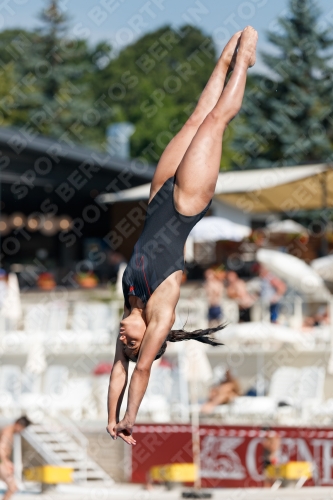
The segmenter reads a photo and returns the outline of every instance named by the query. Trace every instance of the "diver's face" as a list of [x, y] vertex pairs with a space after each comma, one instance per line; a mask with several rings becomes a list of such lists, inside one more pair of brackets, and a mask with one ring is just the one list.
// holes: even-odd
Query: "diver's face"
[[121, 321], [120, 324], [119, 340], [121, 341], [124, 347], [124, 353], [129, 359], [136, 360], [137, 356], [139, 352], [142, 340], [146, 330], [146, 324], [144, 320], [141, 316], [137, 316], [133, 317], [131, 315]]

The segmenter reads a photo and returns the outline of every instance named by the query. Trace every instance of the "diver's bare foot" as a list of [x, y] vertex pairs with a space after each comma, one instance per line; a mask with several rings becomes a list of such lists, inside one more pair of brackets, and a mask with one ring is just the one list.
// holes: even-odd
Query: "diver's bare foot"
[[232, 36], [224, 48], [221, 57], [225, 64], [228, 69], [228, 74], [234, 67], [235, 61], [236, 59], [237, 51], [242, 32], [243, 31], [238, 31]]
[[258, 38], [258, 34], [256, 30], [251, 26], [247, 26], [243, 31], [241, 35], [239, 47], [238, 52], [238, 56], [244, 60], [245, 60], [249, 67], [255, 66], [256, 58], [256, 47]]

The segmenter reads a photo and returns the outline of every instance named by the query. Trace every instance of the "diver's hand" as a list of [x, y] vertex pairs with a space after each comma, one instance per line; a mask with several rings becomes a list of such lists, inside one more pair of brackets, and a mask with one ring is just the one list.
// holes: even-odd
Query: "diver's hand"
[[133, 437], [132, 435], [133, 429], [133, 424], [129, 422], [125, 417], [124, 419], [117, 424], [114, 428], [114, 430], [117, 439], [117, 435], [118, 436], [126, 442], [127, 444], [132, 445], [136, 445], [136, 441]]
[[107, 426], [106, 429], [107, 433], [108, 432], [112, 439], [116, 440], [116, 433], [114, 429], [117, 424], [117, 422], [115, 421], [110, 421]]

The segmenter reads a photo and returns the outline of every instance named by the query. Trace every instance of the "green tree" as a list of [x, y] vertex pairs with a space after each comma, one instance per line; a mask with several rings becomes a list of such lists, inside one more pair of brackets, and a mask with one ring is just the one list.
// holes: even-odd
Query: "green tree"
[[13, 29], [15, 30], [7, 30], [0, 32], [0, 122], [0, 126], [8, 126], [26, 122], [29, 119], [27, 113], [18, 109], [17, 104], [19, 100], [19, 95], [22, 95], [20, 80], [18, 73], [18, 67], [27, 47], [31, 45], [33, 33], [23, 30]]
[[82, 143], [96, 146], [104, 141], [104, 129], [101, 124], [106, 112], [102, 104], [98, 103], [90, 83], [90, 79], [87, 75], [93, 74], [97, 79], [100, 70], [99, 59], [110, 50], [104, 43], [90, 49], [86, 41], [67, 37], [68, 21], [59, 8], [57, 0], [51, 0], [47, 8], [41, 14], [42, 28], [25, 36], [14, 59], [18, 92], [10, 112], [12, 124], [19, 126], [25, 125], [31, 130], [43, 135], [52, 136], [68, 143]]
[[271, 76], [255, 76], [246, 95], [242, 114], [233, 143], [234, 151], [233, 164], [241, 168], [299, 164], [310, 162], [324, 162], [332, 159], [333, 120], [332, 103], [332, 72], [329, 62], [332, 56], [329, 49], [333, 47], [333, 41], [328, 31], [320, 27], [319, 19], [320, 13], [314, 0], [290, 0], [289, 14], [278, 19], [278, 30], [268, 32], [268, 38], [275, 48], [277, 55], [263, 53], [263, 59]]
[[104, 69], [94, 87], [98, 95], [107, 94], [107, 103], [114, 111], [113, 122], [128, 121], [134, 124], [136, 129], [131, 139], [131, 156], [142, 156], [154, 163], [158, 160], [166, 145], [185, 122], [193, 109], [214, 67], [216, 60], [216, 52], [211, 38], [204, 35], [199, 29], [189, 26], [183, 26], [178, 30], [165, 26], [152, 33], [148, 33], [131, 45], [124, 48]]
[[[34, 31], [7, 30], [0, 33], [0, 71], [3, 77], [0, 87], [0, 124], [24, 127], [30, 132], [54, 137], [69, 143], [79, 143], [105, 149], [106, 128], [111, 124], [124, 121], [133, 123], [136, 129], [131, 141], [131, 156], [143, 156], [151, 162], [156, 163], [168, 142], [178, 131], [191, 113], [215, 65], [216, 53], [212, 40], [196, 28], [185, 26], [177, 30], [167, 26], [144, 36], [115, 55], [107, 44], [102, 43], [92, 47], [83, 39], [78, 40], [68, 36], [68, 21], [59, 9], [58, 1], [52, 0], [41, 14], [42, 28]], [[234, 121], [229, 128], [224, 143], [222, 168], [229, 168], [232, 151], [229, 146], [231, 138], [235, 132]]]

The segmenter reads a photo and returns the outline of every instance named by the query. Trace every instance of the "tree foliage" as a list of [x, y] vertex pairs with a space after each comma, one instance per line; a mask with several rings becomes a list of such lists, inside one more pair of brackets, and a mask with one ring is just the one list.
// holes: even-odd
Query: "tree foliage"
[[153, 162], [157, 161], [161, 153], [171, 138], [183, 125], [190, 114], [214, 67], [216, 59], [215, 49], [211, 38], [204, 35], [199, 29], [188, 26], [184, 26], [178, 30], [165, 26], [152, 33], [148, 33], [131, 45], [127, 47], [103, 69], [102, 74], [94, 87], [98, 95], [106, 93], [109, 106], [115, 111], [115, 121], [128, 121], [134, 124], [136, 128], [131, 140], [131, 156], [143, 156]]
[[7, 79], [15, 85], [10, 89], [6, 88], [4, 83], [0, 89], [2, 96], [3, 123], [23, 127], [30, 132], [57, 138], [69, 144], [75, 143], [98, 144], [104, 140], [104, 131], [99, 127], [105, 112], [102, 106], [95, 102], [95, 96], [87, 75], [94, 73], [97, 78], [100, 71], [98, 63], [101, 53], [109, 51], [109, 47], [101, 44], [90, 49], [86, 40], [77, 40], [67, 37], [67, 20], [58, 8], [58, 2], [53, 0], [41, 14], [42, 28], [32, 32], [20, 30], [8, 30], [0, 33], [0, 48], [2, 48], [4, 73]]
[[290, 0], [289, 14], [278, 19], [278, 30], [268, 32], [268, 40], [276, 47], [273, 53], [263, 53], [263, 59], [271, 76], [255, 76], [250, 89], [246, 95], [242, 115], [233, 144], [235, 152], [233, 159], [235, 165], [242, 168], [297, 164], [328, 161], [332, 159], [333, 120], [332, 107], [332, 69], [329, 64], [332, 54], [333, 40], [328, 30], [322, 29], [319, 22], [320, 13], [314, 0]]
[[177, 30], [167, 26], [145, 35], [116, 55], [105, 42], [92, 46], [85, 39], [76, 39], [68, 35], [68, 19], [61, 13], [58, 0], [51, 0], [40, 16], [42, 27], [34, 31], [6, 30], [0, 33], [0, 39], [2, 79], [0, 85], [0, 126], [12, 125], [27, 130], [31, 133], [54, 137], [69, 144], [80, 143], [102, 149], [106, 148], [105, 140], [107, 127], [114, 123], [125, 121], [135, 124], [135, 132], [131, 139], [131, 156], [142, 156], [155, 163], [171, 138], [179, 130], [190, 114], [215, 65], [216, 55], [212, 40], [196, 28], [185, 26]]

